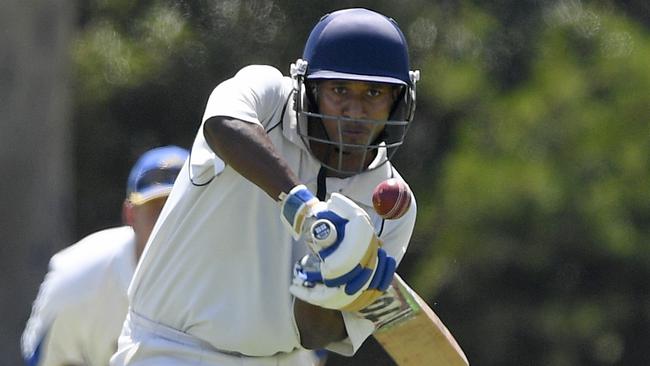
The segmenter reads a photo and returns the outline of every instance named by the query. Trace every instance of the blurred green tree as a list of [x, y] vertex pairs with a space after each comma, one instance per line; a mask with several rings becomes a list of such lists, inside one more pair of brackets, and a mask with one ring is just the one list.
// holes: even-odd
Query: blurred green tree
[[[513, 364], [578, 365], [646, 364], [650, 361], [644, 346], [649, 341], [649, 302], [650, 252], [648, 245], [650, 202], [650, 135], [648, 127], [650, 88], [647, 59], [650, 46], [647, 28], [622, 16], [616, 9], [582, 5], [577, 2], [553, 2], [529, 15], [528, 29], [508, 23], [502, 15], [491, 13], [490, 6], [469, 10], [454, 20], [456, 26], [442, 29], [453, 32], [461, 53], [447, 52], [443, 41], [421, 89], [431, 89], [444, 110], [454, 111], [453, 145], [448, 151], [442, 168], [429, 178], [437, 184], [419, 203], [428, 211], [420, 216], [416, 244], [429, 243], [415, 273], [419, 287], [445, 305], [443, 319], [451, 319], [470, 358], [487, 365]], [[492, 43], [511, 33], [526, 41], [526, 50], [520, 52], [516, 46], [503, 53]], [[500, 66], [511, 65], [517, 58], [521, 73], [514, 78]]]

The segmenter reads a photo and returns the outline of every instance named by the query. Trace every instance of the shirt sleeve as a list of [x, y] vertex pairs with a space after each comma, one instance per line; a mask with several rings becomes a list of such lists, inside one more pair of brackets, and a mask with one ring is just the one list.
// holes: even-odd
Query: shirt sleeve
[[76, 322], [78, 322], [78, 316], [74, 315], [81, 311], [88, 311], [88, 309], [77, 309], [67, 308], [56, 316], [44, 340], [41, 356], [42, 361], [39, 366], [81, 365], [87, 364], [82, 352], [84, 339], [76, 338], [81, 334], [81, 330]]
[[40, 287], [39, 292], [33, 306], [31, 314], [22, 337], [22, 348], [23, 356], [28, 365], [48, 366], [52, 365], [80, 365], [84, 363], [83, 356], [80, 350], [80, 340], [75, 337], [75, 314], [79, 314], [80, 309], [72, 309], [66, 303], [65, 299], [70, 295], [66, 289], [64, 277], [53, 265], [51, 260], [49, 271]]
[[276, 115], [283, 104], [286, 93], [286, 78], [276, 69], [270, 66], [260, 65], [251, 65], [243, 68], [233, 77], [219, 84], [211, 93], [202, 119], [202, 123], [194, 142], [191, 152], [190, 161], [190, 172], [193, 184], [203, 184], [221, 173], [226, 165], [209, 146], [206, 141], [203, 132], [205, 121], [215, 116], [225, 116], [260, 125], [266, 128]]
[[270, 66], [258, 65], [251, 65], [243, 68], [232, 78], [221, 83], [214, 89], [209, 98], [202, 122], [214, 116], [226, 116], [252, 123], [260, 124], [266, 127], [284, 101], [286, 81], [282, 74], [276, 69]]

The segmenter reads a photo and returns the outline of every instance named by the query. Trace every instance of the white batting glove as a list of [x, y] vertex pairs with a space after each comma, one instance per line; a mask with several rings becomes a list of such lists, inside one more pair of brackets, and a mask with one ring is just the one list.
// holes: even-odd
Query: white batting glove
[[294, 276], [290, 291], [295, 297], [312, 304], [325, 308], [353, 312], [361, 310], [367, 307], [385, 293], [389, 286], [395, 273], [396, 263], [394, 259], [386, 254], [380, 247], [377, 251], [377, 259], [372, 268], [367, 269], [369, 276], [359, 274], [352, 280], [344, 285], [331, 287], [325, 284], [322, 276], [321, 269], [322, 262], [318, 256], [311, 254], [304, 257], [294, 266]]
[[307, 242], [311, 249], [321, 260], [320, 270], [323, 276], [323, 281], [325, 285], [332, 287], [349, 283], [353, 279], [360, 275], [370, 276], [367, 270], [375, 265], [380, 242], [375, 233], [369, 217], [365, 211], [348, 198], [338, 193], [333, 193], [322, 210], [315, 214], [315, 220], [311, 227], [311, 240]]
[[[389, 268], [391, 263], [394, 272], [395, 263], [394, 259], [386, 256], [380, 248], [381, 243], [375, 233], [368, 214], [349, 198], [334, 192], [326, 203], [319, 201], [303, 184], [293, 188], [288, 195], [281, 195], [281, 218], [296, 240], [309, 230], [305, 241], [318, 260], [318, 272], [320, 285], [308, 292], [312, 294], [320, 292], [317, 298], [327, 298], [322, 306], [339, 308], [354, 301], [364, 291], [363, 299], [375, 295], [381, 276], [373, 279], [379, 282], [370, 287], [373, 276], [378, 268], [382, 274], [388, 262]], [[311, 295], [311, 300], [303, 299], [315, 303], [322, 303]], [[385, 257], [378, 258], [380, 252]], [[337, 288], [335, 290], [320, 287]], [[299, 273], [296, 278], [301, 278]]]

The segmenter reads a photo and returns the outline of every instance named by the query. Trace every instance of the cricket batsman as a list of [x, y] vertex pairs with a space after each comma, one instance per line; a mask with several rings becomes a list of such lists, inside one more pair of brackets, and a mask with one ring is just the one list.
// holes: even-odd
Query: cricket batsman
[[410, 210], [398, 220], [383, 220], [372, 210], [372, 189], [380, 182], [400, 175], [389, 160], [403, 141], [415, 108], [415, 85], [420, 73], [410, 70], [407, 42], [395, 20], [365, 8], [337, 10], [320, 18], [308, 37], [302, 57], [291, 65], [289, 77], [269, 65], [249, 65], [213, 89], [190, 153], [149, 240], [129, 288], [130, 308], [120, 337], [118, 350], [111, 360], [112, 366], [133, 365], [312, 365], [316, 362], [309, 350], [324, 349], [351, 357], [376, 327], [360, 313], [386, 290], [411, 238], [417, 212], [414, 199]]

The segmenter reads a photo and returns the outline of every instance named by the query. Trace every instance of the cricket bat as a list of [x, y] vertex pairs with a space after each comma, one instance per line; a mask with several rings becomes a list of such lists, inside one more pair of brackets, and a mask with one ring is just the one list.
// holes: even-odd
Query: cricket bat
[[364, 309], [365, 316], [374, 322], [377, 328], [374, 333], [374, 337], [399, 366], [423, 365], [438, 366], [467, 366], [469, 363], [466, 356], [450, 332], [440, 319], [421, 297], [407, 285], [405, 281], [395, 274], [393, 281], [386, 294], [368, 308]]

